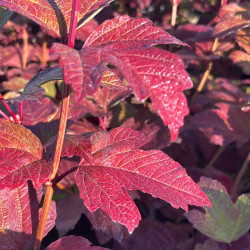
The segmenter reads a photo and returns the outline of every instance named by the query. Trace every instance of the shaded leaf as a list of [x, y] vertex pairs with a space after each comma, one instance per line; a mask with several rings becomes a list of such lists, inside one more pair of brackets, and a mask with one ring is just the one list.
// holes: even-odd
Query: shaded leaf
[[98, 132], [91, 136], [92, 148], [92, 153], [95, 165], [91, 166], [86, 161], [82, 163], [76, 173], [76, 179], [77, 185], [80, 191], [80, 196], [84, 201], [84, 203], [89, 210], [93, 212], [100, 208], [110, 215], [113, 221], [117, 221], [127, 227], [131, 233], [138, 224], [140, 219], [140, 213], [132, 200], [129, 196], [126, 190], [139, 190], [151, 194], [155, 197], [160, 198], [170, 203], [174, 208], [183, 207], [187, 212], [187, 205], [190, 204], [201, 206], [205, 205], [210, 206], [210, 202], [197, 185], [187, 175], [184, 169], [176, 162], [162, 152], [157, 150], [147, 151], [139, 150], [140, 147], [148, 141], [146, 137], [139, 132], [123, 128], [117, 128], [109, 132]]
[[75, 236], [71, 235], [72, 236], [65, 236], [50, 244], [46, 249], [47, 250], [56, 250], [60, 249], [67, 250], [102, 250], [106, 249], [106, 248], [95, 246], [91, 246], [92, 243], [85, 238], [79, 236]]
[[[2, 189], [0, 192], [0, 201], [1, 205], [0, 210], [0, 235], [1, 249], [15, 250], [17, 249], [26, 249], [31, 246], [34, 242], [36, 234], [39, 221], [39, 205], [42, 195], [42, 188], [35, 190], [31, 183], [24, 183], [24, 184], [12, 190], [7, 189]], [[56, 203], [52, 202], [45, 228], [44, 236], [54, 227], [56, 215], [55, 212], [55, 204]]]
[[239, 197], [234, 205], [231, 199], [224, 186], [219, 182], [210, 178], [202, 177], [199, 183], [202, 189], [206, 194], [209, 198], [212, 204], [212, 208], [204, 207], [206, 213], [199, 211], [195, 209], [188, 212], [186, 215], [189, 221], [193, 223], [194, 227], [200, 231], [207, 236], [215, 240], [227, 243], [229, 243], [239, 238], [249, 230], [250, 226], [250, 194], [244, 194]]
[[80, 218], [82, 213], [84, 213], [86, 209], [84, 206], [82, 199], [80, 199], [78, 194], [71, 194], [58, 201], [57, 200], [56, 207], [57, 214], [56, 221], [56, 225], [55, 225], [58, 231], [62, 234], [66, 234], [69, 230], [73, 229]]
[[125, 250], [130, 250], [132, 245], [133, 246], [133, 250], [139, 250], [143, 249], [147, 250], [158, 249], [175, 249], [175, 248], [177, 244], [174, 232], [170, 226], [166, 224], [164, 224], [156, 220], [150, 219], [143, 219], [133, 233], [126, 242], [120, 249]]
[[216, 105], [219, 109], [206, 110], [197, 114], [189, 120], [190, 122], [200, 128], [204, 129], [209, 134], [211, 142], [218, 145], [227, 145], [236, 140], [238, 148], [239, 147], [250, 140], [250, 117], [248, 112], [243, 112], [240, 108], [235, 105], [232, 105], [224, 103], [217, 103]]
[[62, 68], [58, 67], [53, 67], [55, 68], [49, 68], [36, 74], [28, 83], [25, 87], [23, 92], [22, 92], [21, 96], [13, 99], [8, 100], [8, 101], [13, 102], [21, 102], [25, 100], [38, 100], [43, 93], [44, 93], [44, 89], [39, 86], [51, 80], [59, 80], [63, 79]]
[[103, 210], [99, 209], [98, 208], [95, 212], [91, 213], [92, 212], [87, 212], [86, 214], [92, 225], [96, 231], [96, 234], [99, 242], [102, 244], [106, 243], [108, 241], [113, 238], [119, 243], [123, 243], [129, 235], [127, 230], [126, 227], [117, 222], [112, 221], [112, 220], [109, 215], [106, 214]]
[[97, 89], [103, 73], [108, 69], [104, 65], [109, 63], [117, 67], [131, 86], [138, 100], [143, 101], [150, 97], [154, 107], [158, 109], [159, 113], [165, 124], [169, 126], [172, 136], [172, 140], [175, 140], [178, 134], [179, 127], [183, 125], [183, 117], [188, 114], [188, 109], [185, 97], [182, 92], [184, 90], [192, 87], [192, 83], [188, 75], [185, 71], [182, 61], [175, 54], [155, 48], [148, 48], [159, 43], [173, 43], [186, 45], [157, 27], [152, 27], [152, 23], [145, 19], [134, 19], [127, 16], [119, 16], [100, 25], [95, 32], [90, 35], [86, 41], [83, 47], [79, 52], [64, 45], [54, 43], [50, 51], [55, 55], [60, 56], [59, 64], [63, 69], [65, 83], [71, 84], [77, 102], [88, 95], [92, 95]]
[[[49, 0], [39, 0], [35, 1], [29, 0], [0, 0], [0, 5], [8, 8], [12, 11], [18, 12], [19, 13], [34, 21], [44, 27], [55, 32], [59, 36], [65, 38], [69, 30], [70, 19], [71, 15], [72, 4], [73, 0], [55, 0], [57, 1]], [[90, 14], [95, 10], [101, 7], [105, 7], [109, 4], [110, 0], [94, 0], [92, 1], [81, 1], [80, 3], [78, 15], [78, 21]]]
[[233, 34], [234, 34], [239, 30], [250, 26], [250, 14], [249, 16], [250, 4], [246, 2], [242, 4], [240, 4], [232, 3], [223, 7], [222, 8], [219, 13], [219, 18], [218, 16], [219, 21], [216, 25], [214, 30], [213, 35], [219, 37], [219, 38], [223, 38], [228, 35]]
[[28, 180], [31, 180], [36, 188], [43, 183], [49, 180], [49, 177], [52, 172], [52, 166], [47, 162], [42, 159], [42, 155], [43, 149], [41, 143], [38, 138], [27, 129], [22, 126], [23, 125], [18, 125], [3, 119], [0, 119], [0, 136], [1, 140], [0, 145], [0, 190], [7, 187], [12, 189], [19, 186], [24, 183]]
[[10, 18], [13, 13], [13, 12], [8, 10], [8, 9], [1, 7], [0, 8], [0, 27], [4, 26], [7, 22], [9, 18]]

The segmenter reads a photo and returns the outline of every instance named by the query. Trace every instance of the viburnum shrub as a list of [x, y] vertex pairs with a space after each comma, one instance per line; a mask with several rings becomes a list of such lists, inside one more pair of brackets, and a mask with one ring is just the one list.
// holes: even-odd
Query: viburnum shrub
[[[250, 124], [249, 111], [249, 97], [240, 87], [250, 83], [246, 79], [249, 63], [249, 3], [238, 4], [221, 1], [222, 7], [209, 26], [194, 24], [183, 24], [172, 30], [176, 37], [163, 30], [169, 21], [168, 16], [161, 15], [161, 27], [154, 26], [149, 19], [140, 17], [144, 15], [157, 23], [157, 13], [166, 5], [160, 1], [129, 1], [130, 6], [126, 6], [125, 1], [120, 1], [119, 9], [111, 0], [0, 0], [2, 33], [0, 39], [1, 88], [3, 92], [0, 125], [0, 249], [40, 249], [44, 237], [56, 225], [57, 238], [45, 249], [105, 249], [91, 245], [90, 239], [96, 244], [117, 249], [192, 249], [204, 249], [209, 246], [219, 250], [237, 246], [244, 247], [249, 244], [250, 206], [248, 193], [237, 197], [241, 190], [237, 189], [250, 158], [248, 153]], [[244, 162], [234, 185], [230, 176], [214, 168], [217, 159], [227, 152], [240, 155]], [[221, 59], [234, 61], [238, 71], [243, 70], [237, 77], [242, 81], [232, 84], [229, 79], [216, 77], [212, 80], [211, 69]], [[208, 1], [204, 5], [198, 1], [193, 1], [195, 7], [202, 13], [219, 7]], [[168, 2], [173, 5], [171, 25], [176, 26], [178, 9], [183, 2], [175, 0]], [[110, 4], [116, 9], [114, 18], [102, 21], [106, 14], [98, 13]], [[76, 233], [68, 231], [85, 222], [93, 225], [88, 227], [89, 232]], [[196, 91], [192, 92], [193, 82], [184, 67], [189, 67], [195, 83], [200, 76], [201, 81]], [[170, 203], [173, 208], [182, 208], [187, 212], [184, 218], [183, 211], [173, 209], [164, 202]], [[188, 205], [203, 207], [188, 212]], [[204, 65], [206, 70], [203, 76], [199, 65]], [[187, 167], [193, 181], [180, 164]], [[190, 110], [184, 92], [190, 97]], [[207, 80], [207, 90], [201, 93]], [[124, 15], [133, 9], [135, 14]], [[194, 227], [201, 233], [195, 236]], [[179, 19], [187, 18], [182, 12]], [[37, 25], [25, 19], [32, 19]], [[205, 161], [210, 162], [203, 168]], [[190, 8], [183, 3], [183, 8]], [[155, 8], [150, 13], [150, 6]], [[186, 218], [194, 225], [188, 224]]]

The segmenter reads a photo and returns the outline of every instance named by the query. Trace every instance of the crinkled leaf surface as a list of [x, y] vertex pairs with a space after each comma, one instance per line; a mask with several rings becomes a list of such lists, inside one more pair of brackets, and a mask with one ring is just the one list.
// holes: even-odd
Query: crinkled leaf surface
[[80, 191], [80, 196], [83, 200], [87, 208], [92, 212], [100, 208], [110, 215], [113, 221], [117, 221], [127, 227], [130, 233], [137, 226], [141, 217], [139, 212], [135, 204], [128, 194], [126, 190], [140, 190], [144, 192], [149, 193], [155, 197], [160, 198], [170, 203], [175, 208], [181, 207], [187, 211], [189, 204], [200, 206], [210, 206], [210, 202], [201, 190], [198, 185], [194, 183], [183, 168], [176, 162], [162, 152], [157, 150], [145, 151], [138, 149], [149, 140], [139, 132], [124, 128], [117, 128], [109, 132], [98, 132], [91, 136], [93, 161], [95, 165], [91, 165], [86, 161], [82, 163], [76, 173], [76, 179], [77, 185]]
[[[35, 237], [39, 221], [39, 204], [43, 193], [42, 188], [34, 189], [31, 183], [24, 183], [24, 184], [12, 190], [7, 189], [7, 188], [0, 191], [0, 240], [1, 244], [0, 249], [16, 250], [17, 249], [25, 249], [33, 244]], [[46, 223], [45, 229], [44, 236], [54, 227], [56, 215], [55, 210], [55, 204], [56, 203], [52, 202], [48, 217]]]
[[56, 250], [60, 249], [67, 250], [102, 250], [106, 249], [106, 248], [95, 246], [91, 246], [92, 243], [90, 241], [83, 237], [70, 235], [71, 236], [65, 236], [50, 244], [46, 249], [47, 250]]
[[52, 166], [47, 162], [42, 159], [42, 153], [43, 149], [40, 141], [32, 132], [21, 125], [18, 125], [1, 118], [0, 123], [0, 190], [7, 187], [12, 189], [24, 183], [28, 180], [32, 181], [35, 187], [37, 187], [41, 184], [49, 180], [49, 177], [52, 171]]
[[189, 221], [193, 223], [194, 227], [200, 231], [207, 236], [215, 240], [223, 242], [229, 243], [239, 238], [249, 230], [250, 226], [250, 194], [244, 194], [239, 197], [234, 205], [232, 201], [224, 186], [219, 182], [206, 177], [202, 177], [199, 183], [202, 189], [206, 194], [209, 198], [212, 204], [212, 207], [205, 207], [206, 213], [199, 211], [195, 209], [188, 212], [186, 215]]
[[165, 124], [169, 126], [173, 141], [177, 137], [179, 129], [183, 124], [183, 118], [189, 112], [183, 90], [187, 89], [192, 87], [192, 83], [188, 75], [184, 69], [183, 63], [179, 57], [169, 52], [155, 48], [149, 47], [159, 43], [164, 44], [174, 43], [184, 45], [181, 41], [171, 36], [163, 30], [156, 27], [152, 27], [152, 23], [148, 20], [144, 19], [134, 19], [127, 16], [119, 16], [100, 25], [87, 39], [83, 47], [79, 52], [62, 44], [54, 44], [51, 49], [51, 53], [60, 56], [59, 64], [64, 70], [64, 79], [67, 84], [71, 84], [77, 102], [86, 96], [91, 95], [96, 91], [101, 78], [106, 69], [105, 65], [109, 63], [117, 67], [126, 79], [133, 90], [138, 100], [143, 101], [150, 97], [154, 106], [158, 111]]
[[[36, 22], [42, 26], [50, 30], [54, 31], [57, 35], [65, 38], [69, 30], [70, 19], [73, 0], [35, 0], [37, 1], [29, 0], [0, 0], [0, 6], [4, 6], [10, 10], [20, 13]], [[105, 7], [112, 0], [93, 0], [91, 1], [80, 1], [80, 4], [78, 16], [78, 21], [86, 16], [90, 14], [95, 10], [101, 7]]]

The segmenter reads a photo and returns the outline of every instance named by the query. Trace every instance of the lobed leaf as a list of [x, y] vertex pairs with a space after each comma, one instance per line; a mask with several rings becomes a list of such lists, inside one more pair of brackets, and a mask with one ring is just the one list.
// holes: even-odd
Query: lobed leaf
[[172, 141], [176, 139], [179, 129], [183, 124], [183, 117], [189, 112], [187, 106], [186, 99], [182, 92], [184, 90], [192, 87], [192, 83], [188, 75], [185, 71], [181, 59], [169, 52], [154, 48], [148, 48], [159, 43], [176, 43], [182, 45], [186, 45], [159, 28], [153, 27], [151, 22], [145, 19], [134, 19], [127, 16], [119, 16], [100, 25], [95, 32], [90, 35], [86, 41], [83, 47], [79, 52], [64, 45], [60, 44], [54, 44], [51, 49], [51, 53], [60, 57], [59, 64], [63, 68], [64, 79], [67, 84], [71, 84], [77, 102], [88, 95], [92, 95], [96, 90], [103, 74], [107, 69], [106, 64], [109, 63], [117, 67], [119, 70], [128, 81], [139, 101], [143, 101], [149, 97], [152, 99], [153, 106], [159, 108], [159, 113], [165, 125], [169, 125], [172, 136]]
[[[34, 1], [30, 0], [0, 0], [0, 6], [3, 6], [9, 9], [9, 10], [17, 12], [31, 19], [42, 26], [48, 29], [53, 31], [60, 37], [65, 38], [68, 33], [69, 29], [70, 20], [73, 0], [38, 0]], [[95, 0], [91, 1], [80, 1], [80, 5], [78, 15], [78, 21], [91, 14], [95, 10], [101, 7], [107, 6], [112, 0]]]
[[206, 213], [199, 211], [195, 209], [188, 212], [186, 215], [189, 221], [193, 223], [194, 227], [200, 231], [207, 236], [217, 241], [229, 243], [239, 238], [243, 235], [249, 230], [250, 226], [250, 194], [244, 194], [239, 197], [234, 205], [231, 199], [224, 186], [219, 182], [206, 177], [202, 177], [199, 183], [202, 189], [206, 194], [209, 198], [212, 204], [212, 208], [204, 207]]
[[38, 138], [27, 129], [22, 126], [23, 125], [18, 125], [1, 118], [0, 123], [0, 189], [7, 188], [7, 187], [11, 189], [15, 188], [26, 182], [27, 180], [31, 180], [36, 188], [43, 183], [49, 180], [50, 175], [52, 172], [52, 166], [47, 162], [42, 159], [42, 155], [43, 149], [41, 143]]
[[117, 128], [109, 132], [99, 132], [91, 136], [93, 158], [95, 165], [91, 165], [86, 161], [82, 163], [76, 173], [76, 182], [80, 192], [80, 196], [84, 201], [84, 203], [89, 210], [93, 212], [100, 208], [110, 215], [113, 221], [117, 221], [127, 227], [130, 233], [138, 226], [140, 218], [140, 214], [136, 206], [128, 194], [126, 190], [140, 190], [144, 192], [149, 193], [155, 197], [160, 198], [170, 203], [175, 208], [181, 207], [187, 211], [187, 205], [190, 204], [201, 206], [205, 205], [210, 206], [210, 202], [200, 189], [186, 173], [186, 171], [176, 162], [162, 152], [157, 150], [145, 151], [138, 149], [146, 142], [146, 138], [139, 132], [123, 128]]

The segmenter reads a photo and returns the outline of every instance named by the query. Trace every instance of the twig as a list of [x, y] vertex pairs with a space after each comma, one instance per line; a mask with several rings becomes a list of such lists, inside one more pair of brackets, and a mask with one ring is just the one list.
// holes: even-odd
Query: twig
[[56, 187], [65, 192], [68, 194], [72, 194], [72, 191], [71, 191], [65, 187], [62, 183], [60, 183], [60, 182], [56, 184]]
[[221, 146], [217, 151], [213, 157], [204, 169], [204, 170], [207, 174], [211, 169], [211, 168], [213, 165], [217, 160], [222, 153], [226, 147], [227, 146]]
[[0, 115], [1, 115], [6, 119], [10, 121], [10, 119], [1, 109], [0, 111]]
[[177, 10], [178, 5], [176, 0], [173, 0], [172, 13], [171, 22], [171, 26], [175, 26], [176, 24]]
[[[191, 105], [195, 103], [198, 93], [200, 93], [202, 90], [211, 71], [213, 66], [213, 62], [211, 60], [208, 65], [208, 67], [203, 76], [200, 82], [198, 87], [195, 92], [191, 100]], [[218, 45], [218, 38], [216, 37], [214, 41], [212, 49], [212, 53], [214, 53]]]
[[234, 197], [235, 194], [241, 179], [248, 166], [248, 164], [250, 160], [250, 154], [249, 152], [237, 176], [233, 187], [231, 192], [231, 196]]
[[13, 119], [14, 119], [15, 123], [19, 123], [19, 122], [16, 116], [9, 106], [5, 101], [1, 93], [0, 94], [0, 100], [1, 100], [8, 111]]

